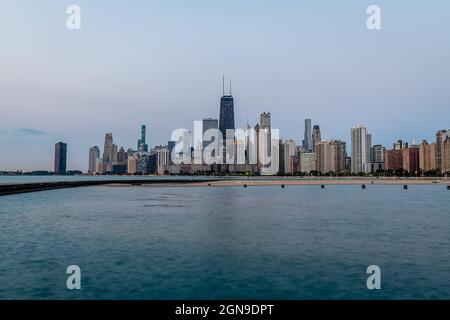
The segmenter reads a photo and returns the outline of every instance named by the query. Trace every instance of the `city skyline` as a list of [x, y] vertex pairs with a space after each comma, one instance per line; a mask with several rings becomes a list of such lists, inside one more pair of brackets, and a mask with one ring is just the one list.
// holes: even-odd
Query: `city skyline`
[[[439, 130], [436, 135], [436, 142], [421, 139], [420, 147], [413, 139], [413, 149], [409, 148], [409, 143], [400, 139], [393, 143], [393, 149], [389, 150], [385, 145], [372, 143], [372, 134], [361, 124], [352, 127], [350, 137], [351, 146], [350, 150], [345, 149], [348, 142], [334, 139], [321, 139], [320, 125], [316, 124], [312, 126], [312, 119], [304, 119], [304, 132], [301, 144], [297, 144], [295, 139], [289, 138], [280, 138], [280, 160], [283, 167], [278, 173], [294, 174], [303, 162], [297, 149], [301, 146], [302, 152], [309, 158], [310, 153], [315, 158], [314, 171], [325, 173], [329, 172], [370, 173], [386, 169], [394, 170], [401, 169], [411, 172], [408, 168], [419, 169], [419, 158], [425, 168], [433, 170], [443, 168], [450, 168], [450, 149], [444, 161], [444, 148], [443, 144], [450, 136], [450, 129]], [[172, 151], [175, 145], [175, 141], [169, 141], [149, 148], [147, 142], [147, 125], [142, 124], [139, 138], [135, 149], [127, 146], [127, 151], [113, 142], [113, 133], [108, 131], [105, 135], [103, 154], [101, 158], [101, 149], [97, 146], [89, 147], [88, 170], [66, 169], [67, 153], [67, 144], [62, 142], [55, 143], [54, 164], [54, 174], [64, 174], [70, 170], [71, 172], [80, 171], [91, 174], [102, 172], [130, 173], [126, 167], [130, 165], [127, 158], [138, 161], [131, 165], [138, 168], [143, 165], [146, 171], [150, 165], [154, 170], [147, 171], [161, 174], [165, 174], [157, 166], [164, 166], [160, 159], [160, 151], [164, 151], [164, 164], [171, 164], [166, 161], [172, 158]], [[225, 141], [225, 131], [229, 129], [236, 130], [245, 128], [235, 128], [234, 109], [234, 100], [231, 90], [231, 80], [228, 94], [225, 90], [225, 86], [223, 77], [223, 94], [220, 100], [219, 119], [207, 118], [201, 120], [203, 137], [207, 130], [214, 129], [219, 130]], [[271, 112], [261, 112], [260, 120], [255, 127], [256, 133], [260, 128], [268, 130], [268, 144], [271, 144]], [[144, 160], [145, 164], [139, 162], [139, 156], [135, 159], [135, 154], [149, 154]], [[375, 158], [381, 153], [387, 159], [379, 162]], [[346, 158], [348, 153], [352, 154], [348, 158], [352, 165], [346, 169]], [[205, 142], [201, 139], [202, 152], [211, 142]], [[190, 137], [191, 149], [196, 149], [194, 137]], [[191, 154], [191, 158], [195, 162], [194, 158], [203, 156]], [[28, 171], [22, 169], [1, 171]], [[246, 128], [253, 128], [247, 121]], [[117, 172], [115, 166], [123, 166]], [[298, 160], [288, 158], [298, 156]], [[404, 151], [408, 151], [406, 159]], [[407, 160], [407, 165], [402, 164]], [[434, 158], [430, 159], [432, 153]]]
[[[113, 134], [109, 132], [105, 134], [103, 157], [99, 146], [89, 147], [88, 168], [87, 173], [92, 175], [103, 174], [156, 174], [160, 175], [175, 174], [213, 174], [228, 173], [266, 175], [308, 175], [312, 174], [328, 175], [392, 174], [425, 175], [448, 174], [450, 170], [450, 130], [439, 130], [436, 134], [436, 141], [423, 140], [420, 144], [398, 140], [392, 144], [392, 150], [385, 146], [372, 144], [372, 136], [362, 124], [357, 125], [351, 129], [351, 156], [347, 152], [347, 142], [338, 140], [320, 140], [320, 127], [316, 124], [311, 132], [311, 119], [305, 119], [305, 136], [301, 146], [297, 146], [293, 139], [280, 139], [277, 132], [271, 132], [271, 113], [262, 112], [260, 116], [260, 122], [253, 127], [248, 123], [246, 129], [236, 128], [237, 132], [245, 130], [235, 136], [227, 130], [226, 143], [221, 145], [222, 134], [218, 127], [218, 120], [209, 118], [198, 122], [201, 137], [191, 136], [191, 131], [177, 132], [177, 141], [170, 141], [166, 144], [149, 148], [146, 142], [146, 125], [141, 125], [141, 134], [135, 149], [119, 147], [114, 143]], [[67, 144], [58, 141], [55, 145], [53, 174], [74, 174], [78, 170], [67, 170]], [[315, 140], [312, 150], [305, 141], [310, 139]], [[222, 114], [223, 98], [231, 95], [221, 97], [220, 109]], [[271, 164], [267, 165], [267, 159], [271, 159]], [[179, 142], [178, 152], [174, 150]], [[266, 158], [266, 152], [273, 155]]]
[[[0, 160], [0, 170], [52, 170], [53, 146], [58, 140], [68, 143], [68, 168], [87, 171], [86, 150], [93, 145], [102, 145], [104, 132], [115, 132], [118, 145], [135, 146], [136, 128], [146, 122], [150, 145], [165, 144], [173, 128], [181, 128], [205, 117], [218, 118], [217, 98], [222, 92], [221, 74], [233, 78], [236, 127], [245, 127], [246, 122], [256, 123], [261, 112], [271, 112], [273, 127], [282, 129], [281, 136], [301, 144], [304, 118], [309, 118], [320, 124], [322, 139], [334, 139], [349, 142], [349, 129], [357, 123], [364, 123], [374, 135], [374, 144], [390, 145], [393, 139], [434, 141], [436, 129], [447, 129], [450, 115], [450, 95], [447, 89], [450, 77], [450, 42], [444, 31], [450, 29], [450, 3], [441, 1], [427, 7], [410, 1], [378, 1], [383, 13], [383, 30], [373, 32], [366, 29], [366, 3], [354, 2], [343, 5], [331, 1], [327, 6], [317, 3], [301, 3], [287, 0], [276, 3], [245, 3], [234, 1], [204, 5], [201, 1], [169, 3], [161, 1], [140, 4], [139, 8], [125, 3], [112, 4], [106, 1], [82, 1], [78, 2], [83, 12], [83, 26], [79, 32], [68, 31], [65, 26], [66, 6], [43, 1], [31, 11], [19, 1], [5, 1], [0, 20], [5, 25], [0, 31], [6, 51], [2, 53], [0, 84], [0, 147], [3, 151]], [[27, 20], [34, 28], [14, 22]], [[13, 25], [15, 34], [8, 32]]]

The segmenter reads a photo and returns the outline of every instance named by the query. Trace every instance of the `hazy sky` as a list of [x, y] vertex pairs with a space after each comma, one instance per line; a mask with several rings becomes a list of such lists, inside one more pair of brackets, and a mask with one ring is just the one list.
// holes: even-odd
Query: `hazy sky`
[[[390, 145], [397, 139], [434, 140], [436, 130], [450, 127], [450, 2], [446, 0], [425, 1], [411, 0], [381, 1], [347, 0], [307, 1], [295, 0], [154, 0], [77, 0], [66, 1], [42, 0], [0, 0], [0, 170], [53, 170], [54, 143], [61, 140], [68, 143], [68, 168], [87, 170], [89, 146], [98, 145], [103, 149], [104, 133], [113, 131], [115, 142], [120, 146], [136, 148], [141, 124], [147, 124], [150, 145], [165, 144], [174, 128], [192, 129], [194, 120], [218, 116], [222, 74], [233, 79], [237, 125], [243, 126], [247, 119], [254, 125], [263, 111], [271, 111], [273, 127], [280, 128], [282, 138], [292, 138], [301, 144], [304, 117], [321, 126], [323, 138], [350, 141], [350, 128], [359, 123], [365, 124], [373, 135], [373, 142]], [[82, 12], [82, 30], [70, 32], [66, 27], [66, 7], [71, 4], [80, 5]], [[378, 4], [382, 11], [382, 31], [369, 31], [366, 26], [366, 9], [369, 4]]]

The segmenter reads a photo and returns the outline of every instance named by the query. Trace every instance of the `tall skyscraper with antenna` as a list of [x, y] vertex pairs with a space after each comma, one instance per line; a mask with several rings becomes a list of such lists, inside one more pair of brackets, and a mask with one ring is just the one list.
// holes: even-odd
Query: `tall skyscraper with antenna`
[[223, 136], [225, 142], [226, 135], [226, 131], [230, 129], [235, 129], [234, 110], [234, 101], [231, 90], [231, 79], [230, 82], [229, 95], [225, 94], [225, 81], [223, 77], [223, 96], [221, 97], [220, 104], [219, 128], [219, 129]]

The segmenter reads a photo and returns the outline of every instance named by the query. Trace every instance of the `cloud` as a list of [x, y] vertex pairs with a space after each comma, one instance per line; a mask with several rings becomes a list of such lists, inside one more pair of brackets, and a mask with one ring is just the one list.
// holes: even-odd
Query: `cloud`
[[50, 133], [41, 130], [30, 128], [13, 128], [15, 129], [0, 130], [0, 144], [11, 145], [32, 145], [44, 143], [47, 144], [50, 139], [54, 139], [54, 135]]
[[34, 136], [48, 136], [52, 135], [48, 133], [43, 131], [30, 128], [18, 128], [20, 129], [16, 129], [16, 132], [23, 135]]

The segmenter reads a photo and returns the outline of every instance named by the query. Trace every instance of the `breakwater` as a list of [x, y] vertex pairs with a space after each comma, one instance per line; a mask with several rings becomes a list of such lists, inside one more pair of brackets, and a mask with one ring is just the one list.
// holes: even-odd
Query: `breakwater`
[[62, 189], [83, 187], [107, 185], [114, 184], [139, 186], [144, 185], [173, 184], [171, 185], [184, 184], [193, 184], [203, 182], [205, 180], [181, 179], [168, 179], [166, 180], [103, 180], [81, 181], [70, 181], [48, 182], [32, 183], [8, 184], [0, 185], [0, 196], [10, 195], [24, 193], [43, 191]]

